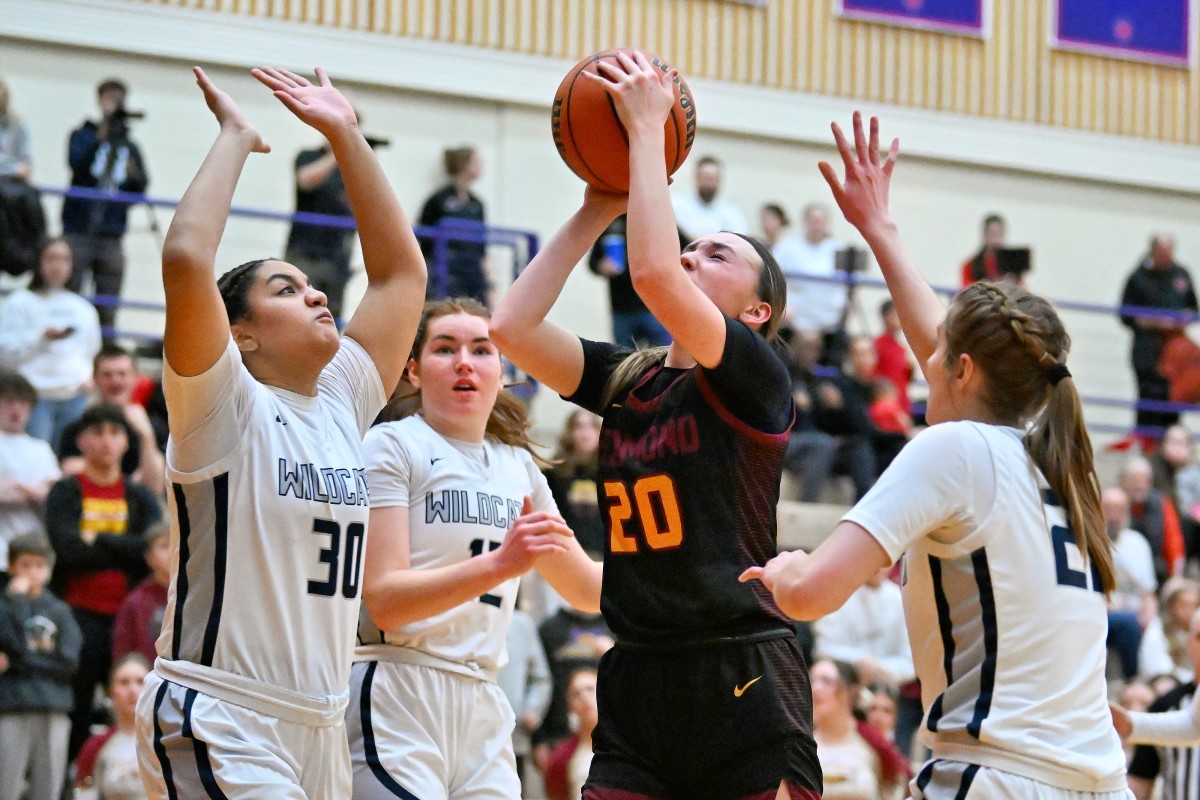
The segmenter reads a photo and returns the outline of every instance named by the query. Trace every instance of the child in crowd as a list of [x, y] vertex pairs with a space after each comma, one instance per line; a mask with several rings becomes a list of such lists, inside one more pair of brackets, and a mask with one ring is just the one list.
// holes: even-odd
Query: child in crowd
[[0, 800], [58, 800], [65, 773], [72, 698], [71, 682], [80, 658], [81, 634], [68, 606], [45, 588], [50, 575], [51, 549], [41, 536], [28, 535], [15, 538], [8, 547], [10, 578], [6, 592], [0, 596]]
[[144, 800], [147, 796], [140, 777], [136, 748], [136, 707], [149, 667], [149, 662], [139, 653], [129, 653], [115, 661], [108, 680], [107, 693], [112, 705], [113, 724], [102, 732], [91, 736], [84, 744], [77, 761], [75, 783], [77, 800]]
[[26, 433], [25, 429], [37, 399], [37, 392], [27, 379], [15, 372], [0, 372], [0, 588], [3, 587], [3, 574], [7, 567], [7, 544], [19, 535], [41, 530], [43, 523], [44, 501], [52, 483], [60, 478], [58, 461], [48, 443]]
[[169, 539], [170, 524], [164, 520], [157, 523], [147, 530], [143, 537], [145, 551], [144, 558], [150, 573], [125, 599], [118, 610], [113, 628], [112, 657], [115, 664], [125, 655], [132, 652], [139, 653], [151, 664], [156, 656], [156, 642], [160, 633], [167, 600], [167, 590], [171, 575], [171, 551]]

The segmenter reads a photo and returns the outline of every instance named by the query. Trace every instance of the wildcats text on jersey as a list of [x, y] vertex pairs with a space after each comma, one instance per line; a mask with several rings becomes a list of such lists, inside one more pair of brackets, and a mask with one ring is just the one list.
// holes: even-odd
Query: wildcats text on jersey
[[472, 493], [466, 490], [448, 489], [435, 492], [427, 492], [425, 500], [425, 523], [430, 524], [436, 521], [458, 523], [470, 523], [493, 526], [497, 528], [507, 528], [511, 520], [521, 515], [523, 503], [483, 492]]
[[368, 492], [364, 468], [322, 467], [309, 463], [293, 463], [284, 458], [278, 458], [278, 494], [282, 497], [291, 494], [299, 499], [312, 500], [338, 505], [368, 506]]
[[617, 466], [629, 460], [651, 461], [670, 454], [684, 454], [697, 452], [700, 447], [700, 438], [695, 416], [691, 413], [665, 420], [662, 424], [652, 426], [637, 439], [622, 434], [620, 430], [604, 427], [601, 432], [601, 458], [607, 466]]

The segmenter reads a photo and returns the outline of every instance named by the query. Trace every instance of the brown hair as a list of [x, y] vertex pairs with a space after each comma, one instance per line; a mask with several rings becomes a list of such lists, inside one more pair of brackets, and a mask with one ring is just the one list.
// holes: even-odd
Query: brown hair
[[443, 153], [443, 166], [446, 173], [451, 177], [457, 177], [467, 165], [476, 151], [472, 146], [463, 146], [459, 147], [445, 149]]
[[[787, 297], [786, 281], [780, 266], [769, 248], [755, 237], [734, 233], [753, 247], [761, 262], [757, 297], [771, 307], [771, 317], [757, 330], [767, 341], [775, 341], [786, 309]], [[618, 365], [610, 377], [604, 391], [602, 406], [606, 406], [635, 379], [652, 366], [664, 363], [669, 347], [663, 346], [636, 350]]]
[[981, 401], [997, 419], [1018, 426], [1033, 421], [1024, 437], [1024, 447], [1064, 506], [1077, 544], [1098, 575], [1105, 593], [1115, 589], [1115, 568], [1100, 503], [1099, 483], [1095, 470], [1091, 443], [1084, 424], [1080, 399], [1073, 380], [1064, 368], [1071, 341], [1053, 307], [1044, 299], [1016, 286], [981, 281], [964, 289], [952, 302], [945, 321], [947, 344], [946, 366], [951, 370], [961, 354], [969, 354], [984, 377]]
[[[527, 450], [541, 468], [551, 465], [536, 452], [535, 444], [528, 434], [530, 423], [525, 406], [512, 394], [506, 390], [501, 390], [487, 420], [485, 435], [504, 444]], [[438, 318], [459, 314], [467, 314], [490, 320], [491, 315], [487, 308], [473, 298], [458, 297], [426, 302], [409, 358], [419, 362], [422, 349], [427, 340], [430, 323]], [[419, 412], [422, 406], [420, 392], [408, 382], [406, 368], [405, 379], [401, 380], [391, 399], [380, 415], [380, 421], [400, 420]]]

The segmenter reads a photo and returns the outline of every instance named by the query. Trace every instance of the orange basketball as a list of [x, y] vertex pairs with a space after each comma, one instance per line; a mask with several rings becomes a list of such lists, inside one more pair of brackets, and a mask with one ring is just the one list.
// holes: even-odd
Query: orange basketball
[[[597, 73], [597, 64], [604, 59], [617, 64], [616, 50], [607, 50], [583, 59], [568, 72], [557, 90], [552, 107], [552, 135], [560, 156], [573, 172], [595, 188], [613, 192], [627, 192], [629, 187], [629, 160], [628, 137], [609, 95], [602, 85], [581, 75], [585, 71]], [[687, 158], [694, 140], [696, 125], [696, 109], [690, 90], [680, 75], [675, 80], [676, 101], [665, 123], [664, 138], [666, 161], [669, 175], [677, 171]], [[653, 54], [643, 53], [649, 62], [666, 73], [671, 67]]]

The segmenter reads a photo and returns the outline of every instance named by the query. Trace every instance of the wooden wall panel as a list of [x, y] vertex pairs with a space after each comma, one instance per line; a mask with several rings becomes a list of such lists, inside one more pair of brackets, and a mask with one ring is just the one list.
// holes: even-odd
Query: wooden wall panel
[[992, 0], [992, 31], [984, 40], [836, 18], [833, 0], [768, 0], [763, 7], [719, 0], [127, 0], [132, 3], [173, 6], [487, 48], [530, 55], [574, 59], [607, 47], [639, 45], [662, 55], [688, 76], [1021, 122], [1194, 145], [1200, 144], [1200, 79], [1196, 69], [1171, 68], [1053, 50], [1048, 43], [1049, 0]]

